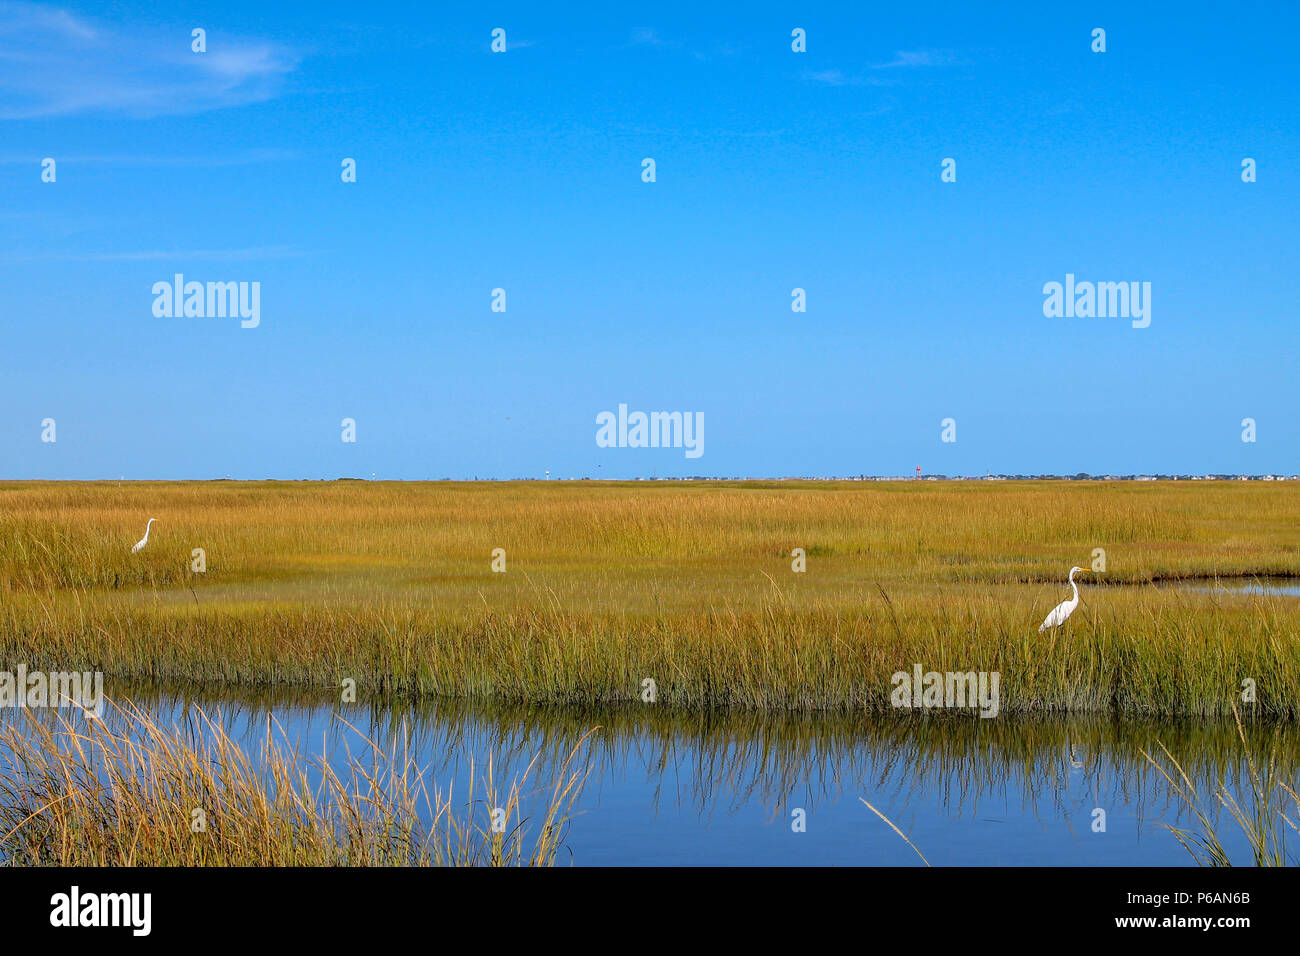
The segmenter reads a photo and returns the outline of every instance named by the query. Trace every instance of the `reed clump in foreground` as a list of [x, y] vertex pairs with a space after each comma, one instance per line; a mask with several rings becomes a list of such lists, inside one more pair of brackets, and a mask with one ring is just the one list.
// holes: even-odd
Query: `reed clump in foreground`
[[1165, 762], [1158, 760], [1145, 750], [1141, 753], [1167, 782], [1172, 790], [1187, 806], [1199, 825], [1199, 831], [1166, 825], [1198, 865], [1216, 867], [1233, 865], [1218, 823], [1221, 808], [1240, 829], [1249, 846], [1255, 866], [1283, 866], [1300, 864], [1300, 857], [1287, 848], [1288, 830], [1300, 833], [1300, 794], [1289, 780], [1285, 766], [1287, 762], [1277, 751], [1277, 744], [1265, 752], [1255, 753], [1247, 739], [1240, 714], [1234, 705], [1233, 712], [1246, 763], [1249, 793], [1244, 803], [1232, 793], [1226, 784], [1215, 787], [1207, 802], [1180, 762], [1163, 743], [1157, 742]]
[[[77, 720], [54, 711], [46, 723], [25, 712], [27, 727], [9, 723], [0, 732], [0, 859], [11, 865], [109, 866], [325, 866], [550, 865], [556, 862], [572, 809], [586, 779], [583, 755], [589, 734], [582, 737], [564, 761], [545, 796], [540, 822], [521, 819], [521, 803], [534, 762], [504, 790], [494, 780], [490, 761], [478, 796], [471, 790], [458, 811], [451, 792], [430, 788], [409, 755], [394, 745], [387, 752], [367, 741], [365, 758], [350, 756], [340, 771], [326, 759], [307, 759], [269, 734], [258, 754], [247, 754], [218, 723], [199, 711], [197, 724], [185, 730], [165, 727], [146, 711], [129, 705], [114, 707], [101, 720]], [[502, 828], [491, 826], [494, 808], [504, 812]]]

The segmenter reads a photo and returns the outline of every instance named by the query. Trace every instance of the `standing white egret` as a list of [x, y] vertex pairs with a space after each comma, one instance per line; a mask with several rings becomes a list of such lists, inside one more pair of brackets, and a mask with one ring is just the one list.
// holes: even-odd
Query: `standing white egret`
[[1048, 615], [1038, 630], [1040, 634], [1046, 629], [1058, 627], [1065, 622], [1078, 606], [1079, 600], [1079, 592], [1074, 580], [1075, 573], [1082, 572], [1086, 573], [1087, 569], [1076, 566], [1071, 568], [1069, 576], [1069, 583], [1073, 590], [1073, 597], [1058, 604]]
[[150, 518], [147, 524], [146, 531], [143, 538], [133, 546], [130, 553], [136, 553], [145, 547], [148, 542], [150, 530], [153, 522], [157, 520], [156, 518]]

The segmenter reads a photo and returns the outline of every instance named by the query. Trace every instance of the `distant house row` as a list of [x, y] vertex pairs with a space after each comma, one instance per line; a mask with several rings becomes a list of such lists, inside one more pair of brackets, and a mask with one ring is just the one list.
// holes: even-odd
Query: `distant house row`
[[734, 476], [730, 477], [702, 476], [614, 478], [559, 478], [555, 480], [652, 481], [872, 481], [889, 482], [944, 481], [1126, 481], [1300, 481], [1300, 475], [1241, 475], [1219, 474], [1195, 475], [1093, 475], [1081, 473], [1071, 476], [1042, 474], [1038, 475], [1016, 475], [952, 476], [939, 474], [908, 476], [870, 476], [866, 475], [848, 476]]

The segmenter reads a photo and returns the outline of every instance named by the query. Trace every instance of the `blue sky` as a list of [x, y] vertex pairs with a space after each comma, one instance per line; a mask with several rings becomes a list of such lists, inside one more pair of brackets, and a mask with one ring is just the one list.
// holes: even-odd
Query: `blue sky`
[[[0, 363], [0, 478], [420, 478], [831, 474], [992, 473], [1300, 472], [1296, 263], [1300, 258], [1300, 62], [1293, 49], [1300, 17], [1292, 5], [978, 5], [743, 4], [719, 13], [677, 2], [599, 11], [520, 4], [390, 7], [320, 3], [0, 4], [0, 259], [4, 346]], [[179, 272], [188, 280], [260, 282], [261, 326], [243, 330], [236, 318], [156, 318], [151, 287]], [[596, 446], [596, 414], [618, 407], [704, 413], [705, 453]], [[1045, 318], [1043, 286], [1070, 273], [1082, 280], [1151, 282], [1151, 325], [1140, 330], [1123, 318]], [[207, 30], [207, 53], [190, 52], [192, 28]], [[340, 181], [342, 158], [357, 160], [357, 183]], [[957, 160], [957, 182], [940, 182], [943, 158]], [[807, 312], [790, 311], [792, 288], [806, 289]], [[356, 419], [356, 443], [341, 442], [341, 419]], [[1244, 157], [1256, 159], [1258, 182], [1241, 182]], [[506, 289], [507, 312], [491, 311], [491, 289]], [[791, 51], [793, 28], [807, 30], [807, 53]], [[56, 159], [56, 182], [41, 182], [42, 158]], [[506, 29], [507, 52], [490, 52], [495, 27]], [[657, 181], [642, 182], [642, 158], [655, 158]], [[956, 442], [941, 442], [942, 419], [956, 420]], [[44, 418], [56, 420], [57, 442], [41, 442]], [[1091, 52], [1095, 27], [1106, 29], [1106, 53]], [[1256, 419], [1256, 442], [1240, 440], [1245, 417]]]

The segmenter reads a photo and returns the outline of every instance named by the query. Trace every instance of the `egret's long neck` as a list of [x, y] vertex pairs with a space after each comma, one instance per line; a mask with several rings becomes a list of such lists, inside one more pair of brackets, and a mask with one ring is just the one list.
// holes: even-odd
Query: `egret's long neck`
[[1079, 596], [1077, 585], [1074, 580], [1074, 576], [1078, 571], [1072, 570], [1069, 577], [1069, 582], [1073, 591], [1073, 599], [1077, 602]]

